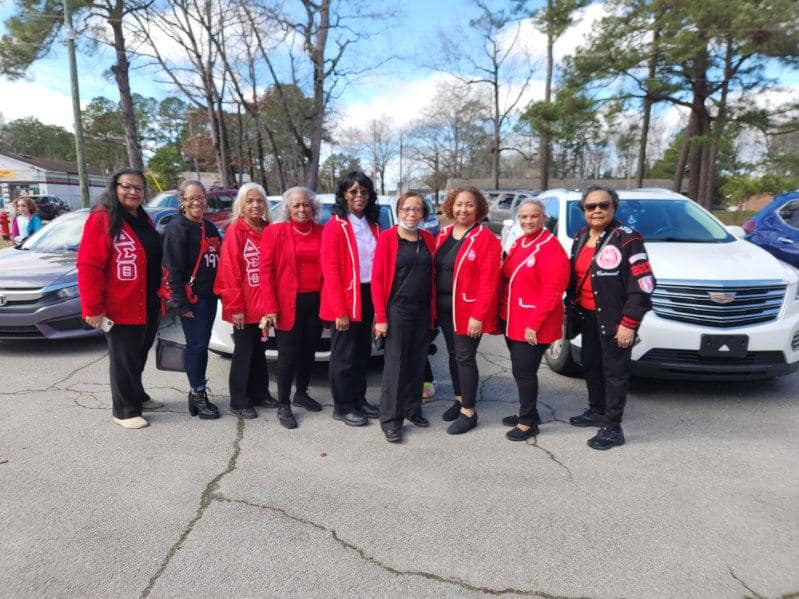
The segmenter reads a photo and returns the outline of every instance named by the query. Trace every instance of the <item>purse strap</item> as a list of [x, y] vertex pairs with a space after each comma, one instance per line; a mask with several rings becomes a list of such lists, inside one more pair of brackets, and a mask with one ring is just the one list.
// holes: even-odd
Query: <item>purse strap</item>
[[205, 234], [205, 222], [204, 219], [201, 223], [201, 237], [198, 255], [191, 275], [187, 285], [192, 286], [194, 282], [200, 266], [201, 259], [205, 252], [208, 246], [207, 241]]

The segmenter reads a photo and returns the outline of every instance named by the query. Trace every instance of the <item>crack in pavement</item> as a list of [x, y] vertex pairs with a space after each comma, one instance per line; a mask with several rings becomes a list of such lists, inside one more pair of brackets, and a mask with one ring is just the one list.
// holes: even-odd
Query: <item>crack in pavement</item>
[[747, 599], [767, 599], [762, 595], [753, 590], [747, 583], [737, 576], [731, 567], [728, 564], [728, 570], [731, 576], [743, 586], [748, 592], [752, 594], [751, 597], [747, 596], [746, 595]]
[[542, 451], [548, 455], [551, 460], [557, 464], [567, 472], [568, 478], [571, 481], [573, 481], [573, 476], [569, 468], [562, 462], [557, 457], [552, 451], [545, 448], [539, 445], [537, 437], [533, 437], [532, 443], [529, 438], [524, 442], [529, 446], [534, 447]]
[[[387, 564], [372, 556], [368, 555], [364, 549], [342, 538], [335, 528], [330, 528], [306, 518], [293, 514], [282, 508], [229, 497], [223, 495], [215, 494], [210, 499], [217, 501], [244, 505], [273, 512], [293, 521], [312, 527], [318, 530], [329, 534], [331, 538], [344, 548], [350, 550], [363, 560], [391, 574], [399, 576], [414, 576], [441, 583], [454, 585], [466, 591], [477, 592], [495, 596], [508, 595], [514, 595], [534, 597], [540, 597], [544, 599], [578, 599], [579, 598], [552, 594], [540, 590], [507, 588], [499, 589], [486, 586], [479, 586], [455, 577], [449, 577], [419, 570], [401, 570]], [[591, 599], [580, 595], [579, 599]]]
[[565, 424], [569, 424], [568, 421], [563, 420], [557, 417], [556, 413], [556, 409], [551, 405], [543, 401], [539, 398], [536, 402], [540, 405], [542, 405], [550, 411], [551, 415], [551, 421], [559, 422]]
[[11, 392], [0, 392], [0, 396], [13, 396], [18, 394], [43, 392], [55, 390], [64, 390], [57, 386], [67, 380], [68, 380], [82, 370], [91, 366], [99, 362], [107, 357], [108, 353], [107, 351], [100, 356], [76, 368], [60, 379], [43, 388], [23, 389]]
[[144, 599], [149, 596], [158, 580], [169, 565], [172, 559], [181, 548], [183, 543], [192, 531], [194, 527], [202, 518], [206, 510], [214, 499], [214, 494], [221, 480], [236, 469], [237, 461], [241, 451], [241, 443], [243, 439], [245, 425], [243, 419], [238, 418], [236, 436], [233, 442], [233, 452], [228, 461], [226, 468], [209, 481], [200, 496], [200, 503], [193, 518], [188, 524], [178, 539], [169, 550], [155, 573], [150, 579], [147, 585], [140, 595], [140, 599]]

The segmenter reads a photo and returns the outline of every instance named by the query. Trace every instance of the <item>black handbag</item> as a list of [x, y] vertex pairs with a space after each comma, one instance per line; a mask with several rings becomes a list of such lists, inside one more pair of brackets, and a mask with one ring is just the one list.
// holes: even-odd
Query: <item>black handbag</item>
[[164, 371], [186, 372], [184, 355], [186, 347], [184, 344], [174, 341], [158, 337], [156, 344], [156, 369]]

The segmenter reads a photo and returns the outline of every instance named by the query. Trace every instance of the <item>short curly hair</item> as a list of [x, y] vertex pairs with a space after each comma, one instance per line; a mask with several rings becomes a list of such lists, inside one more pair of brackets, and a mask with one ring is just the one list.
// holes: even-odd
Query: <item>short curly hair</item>
[[453, 205], [458, 195], [462, 193], [471, 193], [475, 199], [477, 206], [476, 222], [482, 222], [488, 214], [489, 208], [487, 200], [481, 191], [475, 187], [471, 186], [465, 186], [461, 187], [456, 187], [449, 191], [442, 207], [442, 211], [449, 219], [454, 220]]
[[34, 201], [30, 196], [26, 195], [20, 195], [13, 203], [14, 210], [18, 212], [20, 210], [16, 207], [20, 202], [25, 203], [31, 216], [38, 212], [38, 208]]

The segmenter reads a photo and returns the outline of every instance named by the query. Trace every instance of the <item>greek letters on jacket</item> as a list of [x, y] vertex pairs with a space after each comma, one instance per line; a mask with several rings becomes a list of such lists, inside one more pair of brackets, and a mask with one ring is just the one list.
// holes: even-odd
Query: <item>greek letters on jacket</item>
[[244, 314], [246, 324], [253, 324], [259, 322], [262, 315], [261, 308], [261, 254], [260, 249], [262, 234], [248, 224], [244, 218], [239, 218], [228, 227], [223, 242], [213, 291], [222, 298], [222, 319], [232, 323], [232, 314]]
[[[603, 335], [614, 336], [619, 325], [637, 329], [647, 311], [652, 308], [651, 295], [657, 285], [641, 234], [614, 219], [601, 234], [597, 242], [597, 249], [604, 244], [590, 268], [591, 285], [597, 307], [597, 319]], [[567, 296], [573, 297], [577, 284], [574, 264], [577, 256], [588, 239], [589, 227], [585, 226], [574, 236], [571, 254], [572, 271]], [[610, 240], [605, 243], [606, 235], [611, 235]]]

